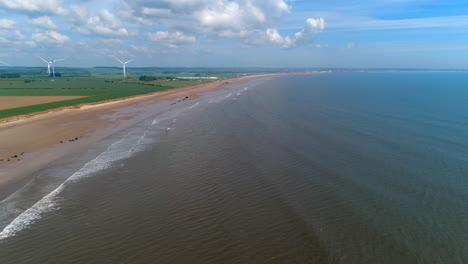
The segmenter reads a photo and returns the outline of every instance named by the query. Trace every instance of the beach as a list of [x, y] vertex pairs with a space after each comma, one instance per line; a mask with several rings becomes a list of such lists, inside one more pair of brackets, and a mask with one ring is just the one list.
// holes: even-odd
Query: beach
[[38, 171], [55, 162], [72, 157], [83, 151], [112, 134], [129, 127], [136, 122], [140, 121], [147, 107], [158, 104], [165, 109], [176, 107], [178, 101], [192, 100], [203, 93], [223, 89], [226, 84], [243, 82], [266, 75], [255, 75], [217, 81], [155, 93], [124, 98], [103, 102], [67, 107], [29, 115], [9, 118], [0, 120], [0, 200], [4, 199], [28, 181]]

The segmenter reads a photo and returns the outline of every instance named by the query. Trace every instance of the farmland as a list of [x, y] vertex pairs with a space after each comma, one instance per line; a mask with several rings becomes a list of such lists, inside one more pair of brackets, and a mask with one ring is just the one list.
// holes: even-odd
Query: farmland
[[33, 113], [61, 107], [70, 106], [87, 103], [91, 103], [126, 97], [135, 95], [146, 94], [201, 83], [203, 81], [153, 81], [150, 83], [146, 83], [129, 80], [123, 81], [117, 78], [87, 77], [68, 77], [57, 78], [53, 81], [49, 78], [32, 78], [28, 77], [17, 79], [3, 79], [0, 83], [0, 97], [4, 97], [0, 102], [5, 102], [9, 96], [15, 97], [20, 96], [25, 96], [29, 97], [34, 96], [80, 96], [80, 98], [30, 105], [19, 107], [0, 110], [0, 118], [4, 118], [13, 116]]
[[42, 104], [52, 102], [69, 100], [79, 98], [82, 96], [0, 96], [0, 110], [21, 107], [31, 105]]

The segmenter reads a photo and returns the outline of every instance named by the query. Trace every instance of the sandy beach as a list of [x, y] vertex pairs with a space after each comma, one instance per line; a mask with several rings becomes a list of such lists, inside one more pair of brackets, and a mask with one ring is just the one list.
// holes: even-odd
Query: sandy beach
[[217, 81], [155, 93], [124, 98], [103, 102], [56, 109], [50, 111], [0, 120], [0, 200], [4, 199], [30, 179], [38, 171], [65, 158], [70, 157], [118, 131], [138, 121], [138, 114], [144, 112], [147, 105], [165, 102], [170, 108], [180, 100], [190, 100], [205, 92], [223, 89], [225, 84], [242, 82], [266, 75], [255, 75]]

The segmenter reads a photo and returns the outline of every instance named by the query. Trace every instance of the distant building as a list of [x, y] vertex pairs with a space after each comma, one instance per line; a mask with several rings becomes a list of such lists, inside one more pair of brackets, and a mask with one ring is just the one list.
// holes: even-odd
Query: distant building
[[178, 77], [178, 79], [185, 80], [217, 80], [220, 78], [218, 77], [210, 77], [196, 76], [192, 76], [190, 77]]

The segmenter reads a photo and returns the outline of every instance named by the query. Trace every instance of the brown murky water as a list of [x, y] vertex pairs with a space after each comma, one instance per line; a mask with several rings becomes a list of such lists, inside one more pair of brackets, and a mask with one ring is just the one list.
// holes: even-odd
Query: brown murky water
[[[443, 134], [436, 128], [429, 132], [426, 128], [427, 123], [417, 121], [425, 107], [403, 115], [392, 111], [405, 107], [385, 103], [395, 91], [375, 95], [373, 91], [359, 88], [352, 92], [344, 89], [358, 77], [344, 74], [345, 82], [337, 82], [333, 75], [279, 77], [254, 81], [189, 102], [178, 110], [154, 116], [113, 139], [111, 146], [72, 176], [64, 187], [35, 206], [10, 224], [0, 240], [0, 263], [465, 263], [467, 258], [466, 188], [459, 184], [465, 171], [463, 160], [455, 157], [466, 157], [468, 153], [443, 141], [448, 134]], [[377, 82], [398, 78], [393, 76], [356, 75]], [[461, 127], [452, 126], [450, 134], [466, 139]], [[380, 106], [361, 102], [366, 95], [380, 101]], [[428, 152], [426, 146], [437, 146], [439, 151]], [[413, 114], [411, 122], [400, 119]]]

